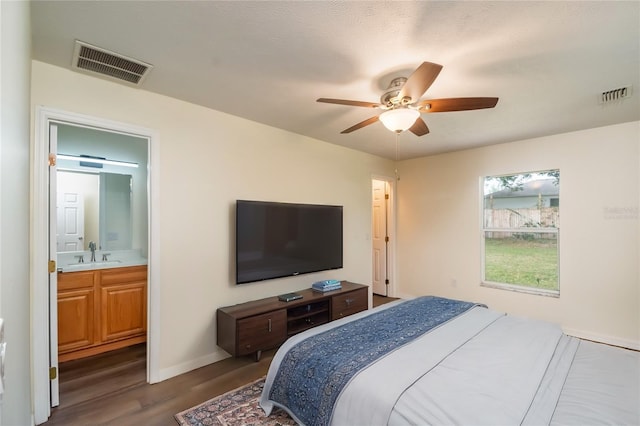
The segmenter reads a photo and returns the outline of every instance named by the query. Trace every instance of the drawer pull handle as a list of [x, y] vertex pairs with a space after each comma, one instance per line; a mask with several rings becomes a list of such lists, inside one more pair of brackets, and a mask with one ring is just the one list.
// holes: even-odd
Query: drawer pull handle
[[272, 330], [272, 320], [270, 319], [268, 319], [268, 331], [271, 332]]
[[352, 306], [351, 305], [355, 300], [356, 299], [345, 299], [345, 302], [348, 307]]

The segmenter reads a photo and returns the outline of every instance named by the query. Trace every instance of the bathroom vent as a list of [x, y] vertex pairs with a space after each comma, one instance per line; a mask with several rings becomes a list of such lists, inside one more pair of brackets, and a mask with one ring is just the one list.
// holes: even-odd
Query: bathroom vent
[[87, 72], [93, 75], [98, 74], [105, 77], [136, 86], [140, 86], [148, 73], [153, 68], [150, 64], [134, 59], [76, 40], [72, 65], [74, 69]]
[[628, 86], [606, 91], [601, 93], [599, 103], [604, 104], [612, 102], [617, 101], [630, 97], [632, 93], [632, 86]]

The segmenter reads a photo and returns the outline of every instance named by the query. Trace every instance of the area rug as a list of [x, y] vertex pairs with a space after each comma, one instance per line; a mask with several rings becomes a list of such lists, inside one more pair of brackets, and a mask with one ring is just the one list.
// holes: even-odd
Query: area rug
[[285, 412], [276, 407], [268, 418], [258, 403], [264, 384], [264, 377], [253, 382], [209, 400], [201, 404], [181, 412], [174, 416], [180, 425], [199, 426], [263, 426], [296, 425], [295, 421]]

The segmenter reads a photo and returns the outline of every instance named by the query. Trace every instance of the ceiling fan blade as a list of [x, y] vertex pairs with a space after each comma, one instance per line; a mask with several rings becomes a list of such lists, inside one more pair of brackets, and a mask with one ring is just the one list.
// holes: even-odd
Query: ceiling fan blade
[[382, 106], [378, 103], [367, 102], [361, 101], [346, 100], [338, 99], [324, 98], [320, 98], [316, 100], [319, 102], [337, 104], [362, 107], [375, 108]]
[[442, 65], [427, 62], [423, 62], [409, 77], [399, 93], [398, 97], [402, 99], [409, 96], [413, 102], [417, 101], [426, 91], [432, 84], [442, 69]]
[[460, 111], [482, 109], [495, 107], [499, 98], [493, 97], [471, 97], [467, 98], [449, 98], [426, 100], [417, 103], [420, 112], [425, 112], [429, 113], [434, 112], [441, 112]]
[[425, 135], [429, 133], [429, 129], [424, 121], [421, 117], [418, 117], [416, 121], [409, 130], [414, 134], [417, 136], [421, 136]]
[[350, 133], [354, 131], [374, 123], [378, 121], [379, 120], [378, 116], [374, 116], [355, 125], [349, 128], [342, 131], [341, 133], [343, 134]]

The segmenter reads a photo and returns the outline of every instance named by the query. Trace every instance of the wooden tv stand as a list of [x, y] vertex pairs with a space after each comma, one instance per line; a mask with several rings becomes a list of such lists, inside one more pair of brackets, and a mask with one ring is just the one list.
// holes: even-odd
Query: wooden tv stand
[[289, 337], [311, 328], [368, 309], [368, 286], [342, 281], [342, 288], [338, 290], [322, 293], [307, 289], [296, 291], [303, 298], [287, 302], [281, 301], [276, 296], [217, 309], [217, 345], [235, 357], [254, 354], [256, 361], [260, 359], [261, 351], [278, 347]]

